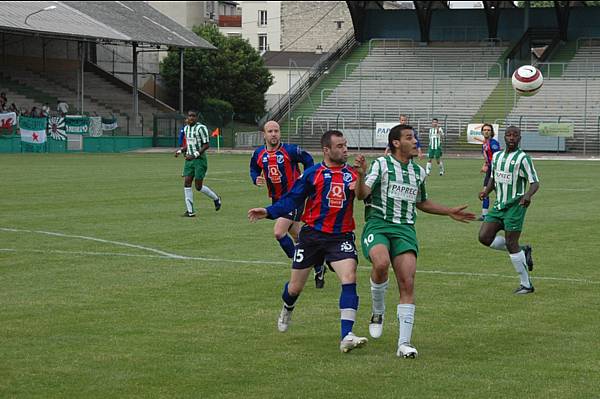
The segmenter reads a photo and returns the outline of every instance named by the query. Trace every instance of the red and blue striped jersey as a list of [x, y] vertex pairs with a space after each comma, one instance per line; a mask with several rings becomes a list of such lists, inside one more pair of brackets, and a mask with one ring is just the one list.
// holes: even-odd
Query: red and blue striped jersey
[[354, 185], [358, 175], [355, 170], [346, 164], [338, 167], [327, 167], [324, 162], [307, 169], [304, 173], [296, 182], [291, 191], [286, 194], [276, 203], [266, 208], [268, 213], [268, 218], [273, 219], [283, 216], [302, 205], [306, 199], [305, 209], [302, 218], [304, 223], [316, 230], [327, 233], [342, 233], [351, 232], [356, 228], [353, 216], [353, 204], [355, 196]]
[[290, 190], [300, 175], [299, 164], [301, 163], [306, 170], [314, 165], [314, 161], [311, 155], [296, 145], [290, 144], [281, 144], [278, 148], [272, 151], [267, 150], [265, 146], [258, 147], [254, 152], [250, 162], [250, 175], [254, 184], [256, 184], [256, 179], [262, 173], [266, 181], [270, 198], [275, 202]]
[[482, 146], [482, 150], [486, 164], [491, 167], [492, 158], [494, 153], [500, 151], [501, 149], [499, 142], [493, 138], [488, 139], [490, 140], [485, 140]]

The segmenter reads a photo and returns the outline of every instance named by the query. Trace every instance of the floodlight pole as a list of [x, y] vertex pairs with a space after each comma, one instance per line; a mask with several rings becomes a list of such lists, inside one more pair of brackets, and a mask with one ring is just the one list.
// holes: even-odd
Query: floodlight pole
[[184, 104], [183, 100], [184, 88], [184, 50], [183, 48], [179, 48], [180, 70], [179, 91], [179, 110], [180, 114], [184, 114]]
[[138, 104], [138, 82], [137, 59], [138, 55], [137, 46], [137, 42], [132, 42], [132, 63], [133, 73], [132, 77], [133, 91], [133, 111], [134, 129], [137, 128], [138, 124], [139, 102]]

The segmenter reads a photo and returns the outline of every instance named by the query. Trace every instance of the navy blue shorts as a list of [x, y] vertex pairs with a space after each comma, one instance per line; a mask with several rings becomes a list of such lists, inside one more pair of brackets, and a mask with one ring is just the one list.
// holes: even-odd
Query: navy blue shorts
[[298, 244], [296, 244], [292, 267], [294, 269], [304, 269], [320, 265], [325, 261], [329, 264], [338, 261], [351, 258], [358, 261], [357, 251], [355, 244], [355, 236], [353, 232], [335, 234], [318, 231], [304, 224], [299, 234]]
[[486, 187], [488, 183], [491, 176], [491, 165], [488, 165], [488, 168], [484, 177], [484, 179], [483, 186]]

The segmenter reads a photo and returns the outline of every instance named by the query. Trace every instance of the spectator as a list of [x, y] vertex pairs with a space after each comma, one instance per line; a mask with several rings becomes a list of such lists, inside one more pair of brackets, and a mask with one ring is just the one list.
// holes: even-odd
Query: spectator
[[6, 95], [4, 92], [1, 92], [0, 95], [0, 109], [4, 110], [6, 107], [8, 103], [8, 101]]
[[35, 118], [42, 117], [41, 111], [36, 107], [35, 106], [31, 109], [30, 116]]
[[17, 114], [18, 116], [19, 112], [19, 111], [17, 107], [14, 103], [11, 103], [10, 107], [8, 108], [8, 112], [13, 112]]
[[48, 117], [50, 113], [50, 108], [48, 104], [49, 103], [44, 103], [44, 104], [41, 109], [41, 116], [46, 117]]
[[59, 100], [58, 99], [57, 106], [57, 111], [62, 115], [60, 116], [65, 116], [69, 111], [69, 107], [67, 103], [63, 101]]

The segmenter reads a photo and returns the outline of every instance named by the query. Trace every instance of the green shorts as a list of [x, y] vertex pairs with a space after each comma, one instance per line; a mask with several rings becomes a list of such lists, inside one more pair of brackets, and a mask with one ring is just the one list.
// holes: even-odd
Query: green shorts
[[203, 155], [198, 158], [191, 160], [186, 160], [184, 164], [183, 176], [193, 176], [195, 179], [200, 180], [204, 179], [207, 171], [207, 157]]
[[438, 159], [442, 157], [442, 149], [440, 148], [436, 148], [438, 149], [429, 149], [428, 152], [428, 158], [431, 159]]
[[400, 224], [395, 224], [378, 218], [372, 217], [366, 223], [362, 234], [361, 241], [362, 250], [365, 257], [369, 260], [369, 252], [375, 245], [382, 244], [386, 246], [390, 254], [391, 259], [403, 253], [410, 251], [414, 252], [418, 257], [419, 248], [414, 225]]
[[490, 209], [489, 213], [485, 217], [485, 222], [498, 223], [502, 225], [504, 231], [522, 231], [524, 221], [527, 208], [521, 205], [520, 205], [518, 201], [504, 209], [498, 210], [494, 208]]

